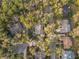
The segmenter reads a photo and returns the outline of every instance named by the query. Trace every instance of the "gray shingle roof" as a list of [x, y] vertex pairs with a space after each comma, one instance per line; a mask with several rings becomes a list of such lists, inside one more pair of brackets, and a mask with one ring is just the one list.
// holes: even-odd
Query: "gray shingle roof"
[[28, 45], [24, 43], [22, 44], [16, 44], [13, 46], [12, 47], [13, 52], [17, 54], [25, 53], [24, 52], [26, 48], [27, 50]]

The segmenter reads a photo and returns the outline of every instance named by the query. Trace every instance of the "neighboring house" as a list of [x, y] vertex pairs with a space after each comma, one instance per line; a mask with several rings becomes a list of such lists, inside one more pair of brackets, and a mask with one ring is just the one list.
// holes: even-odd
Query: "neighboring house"
[[17, 16], [15, 17], [16, 16], [12, 17], [13, 19], [7, 22], [7, 26], [6, 24], [7, 28], [6, 26], [8, 34], [13, 36], [17, 34], [17, 33], [21, 33], [20, 34], [24, 31], [22, 30], [26, 30], [25, 26], [18, 20]]
[[61, 40], [62, 40], [64, 49], [68, 49], [72, 47], [73, 43], [72, 39], [69, 37], [62, 37]]
[[75, 55], [73, 51], [70, 50], [66, 51], [68, 50], [63, 50], [62, 52], [61, 59], [75, 59]]
[[55, 32], [60, 33], [67, 33], [71, 31], [71, 25], [69, 21], [70, 20], [64, 19], [62, 20], [61, 21], [61, 26], [60, 24], [61, 28], [56, 29]]
[[23, 44], [19, 43], [18, 44], [14, 44], [11, 48], [12, 49], [14, 53], [19, 54], [24, 53], [25, 50], [28, 46], [28, 44], [22, 43]]
[[28, 44], [22, 43], [23, 44], [20, 43], [18, 44], [16, 44], [11, 47], [11, 48], [13, 52], [13, 53], [18, 54], [18, 55], [23, 54], [23, 58], [26, 59], [27, 59], [27, 50]]

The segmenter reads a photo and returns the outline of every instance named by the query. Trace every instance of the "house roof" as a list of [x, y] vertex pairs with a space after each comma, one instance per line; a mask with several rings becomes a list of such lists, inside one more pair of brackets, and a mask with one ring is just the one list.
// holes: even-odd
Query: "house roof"
[[24, 43], [22, 44], [16, 44], [12, 46], [12, 49], [14, 53], [19, 54], [24, 53], [25, 49], [29, 46], [28, 45]]
[[68, 49], [72, 47], [73, 44], [71, 38], [69, 37], [62, 37], [62, 38], [64, 49]]
[[7, 27], [7, 31], [11, 33], [10, 35], [14, 35], [18, 33], [22, 33], [23, 30], [26, 30], [25, 26], [20, 22], [16, 22], [15, 20], [11, 20], [13, 21], [8, 21]]
[[61, 25], [61, 28], [57, 28], [55, 31], [58, 33], [66, 33], [70, 32], [71, 28], [71, 25], [69, 21], [70, 20], [65, 19], [61, 20], [60, 24], [61, 23], [60, 27]]

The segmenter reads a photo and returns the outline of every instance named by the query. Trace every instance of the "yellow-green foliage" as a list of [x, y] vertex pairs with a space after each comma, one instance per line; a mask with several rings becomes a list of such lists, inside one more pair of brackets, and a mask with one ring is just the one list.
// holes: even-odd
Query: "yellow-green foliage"
[[[14, 42], [15, 42], [19, 43], [18, 42], [22, 43], [24, 42], [29, 44], [33, 42], [37, 43], [36, 44], [36, 47], [39, 47], [42, 51], [43, 49], [48, 57], [50, 55], [50, 51], [49, 46], [51, 41], [50, 38], [51, 35], [55, 35], [57, 34], [52, 31], [57, 27], [55, 26], [59, 26], [59, 20], [62, 19], [63, 15], [62, 8], [65, 4], [69, 4], [71, 8], [72, 12], [73, 13], [75, 13], [68, 19], [72, 19], [70, 20], [73, 21], [73, 28], [71, 32], [67, 33], [68, 34], [72, 36], [73, 38], [74, 36], [75, 41], [74, 39], [75, 45], [73, 47], [77, 45], [78, 46], [79, 46], [79, 18], [78, 20], [79, 16], [79, 8], [78, 10], [79, 6], [79, 0], [70, 0], [72, 1], [68, 0], [37, 0], [29, 1], [29, 3], [23, 2], [23, 0], [2, 0], [2, 3], [0, 9], [1, 7], [1, 12], [3, 13], [0, 13], [0, 41], [2, 40], [4, 41], [0, 42], [0, 44], [3, 48], [4, 47], [8, 48], [9, 44], [14, 44]], [[26, 28], [29, 30], [32, 30], [33, 26], [37, 23], [39, 23], [39, 22], [43, 24], [44, 26], [43, 30], [46, 35], [42, 35], [46, 37], [44, 38], [43, 36], [43, 41], [41, 41], [35, 38], [29, 38], [29, 35], [27, 34], [18, 34], [12, 38], [8, 37], [7, 35], [7, 31], [3, 29], [7, 28], [6, 27], [7, 22], [13, 18], [11, 17], [15, 15], [17, 15], [19, 20], [25, 27]], [[50, 13], [45, 13], [43, 12], [43, 8], [46, 4], [47, 6], [49, 3], [52, 7], [51, 6], [52, 12]], [[51, 20], [55, 20], [55, 23], [51, 23], [51, 24], [48, 23], [49, 19], [47, 19], [51, 16], [55, 17], [55, 18]], [[31, 5], [34, 1], [36, 5], [36, 8], [36, 9], [31, 10]], [[59, 55], [61, 54], [61, 48], [56, 48], [56, 52], [58, 56]], [[33, 50], [36, 48], [30, 47], [29, 51], [30, 51], [33, 55], [35, 51]], [[42, 37], [41, 35], [37, 35], [36, 37]], [[22, 38], [16, 38], [16, 36], [20, 37]], [[74, 1], [74, 3], [73, 4], [70, 2]], [[35, 7], [35, 6], [33, 7], [34, 9]], [[76, 38], [77, 36], [78, 38]], [[72, 7], [73, 6], [75, 7]]]

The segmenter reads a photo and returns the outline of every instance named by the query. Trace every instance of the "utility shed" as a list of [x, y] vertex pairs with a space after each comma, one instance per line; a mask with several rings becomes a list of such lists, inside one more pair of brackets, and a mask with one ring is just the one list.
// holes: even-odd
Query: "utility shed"
[[43, 25], [39, 23], [35, 25], [34, 28], [35, 34], [39, 35], [42, 34], [43, 34]]

